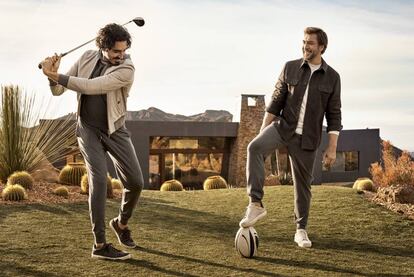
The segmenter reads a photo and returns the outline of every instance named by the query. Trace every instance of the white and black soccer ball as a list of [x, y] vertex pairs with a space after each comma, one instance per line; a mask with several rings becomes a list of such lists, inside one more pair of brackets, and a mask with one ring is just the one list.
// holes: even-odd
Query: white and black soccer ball
[[258, 248], [259, 244], [259, 237], [256, 231], [253, 227], [250, 227], [246, 228], [240, 228], [237, 233], [235, 239], [235, 247], [238, 253], [242, 256], [248, 258], [250, 258], [256, 255], [257, 253]]

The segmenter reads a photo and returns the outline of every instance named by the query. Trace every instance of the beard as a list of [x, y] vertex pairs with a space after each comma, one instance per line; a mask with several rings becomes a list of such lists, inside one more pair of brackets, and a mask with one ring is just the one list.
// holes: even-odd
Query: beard
[[302, 49], [303, 55], [304, 60], [309, 61], [316, 57], [316, 54], [312, 51], [308, 51], [310, 52], [306, 51], [303, 47]]

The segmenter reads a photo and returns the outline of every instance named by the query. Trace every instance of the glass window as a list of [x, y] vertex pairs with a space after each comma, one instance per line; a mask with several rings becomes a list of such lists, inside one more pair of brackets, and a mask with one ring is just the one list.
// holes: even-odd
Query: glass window
[[225, 138], [221, 137], [151, 137], [150, 140], [151, 149], [209, 149], [213, 150], [220, 149], [225, 149]]
[[202, 189], [203, 182], [207, 177], [215, 175], [220, 175], [222, 166], [223, 157], [223, 153], [197, 154], [170, 153], [165, 155], [165, 162], [164, 179], [167, 180], [176, 179], [180, 181], [186, 189]]
[[[337, 152], [336, 156], [336, 160], [334, 164], [331, 166], [330, 171], [333, 172], [341, 172], [358, 171], [359, 167], [359, 152], [357, 151], [348, 151], [346, 152]], [[322, 169], [324, 170], [322, 171], [328, 171], [328, 169], [323, 165]]]

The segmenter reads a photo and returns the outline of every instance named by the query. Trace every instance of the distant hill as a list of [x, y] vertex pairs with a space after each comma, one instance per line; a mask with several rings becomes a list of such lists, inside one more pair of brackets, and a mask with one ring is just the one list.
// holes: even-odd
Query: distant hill
[[[137, 111], [127, 111], [126, 120], [130, 121], [134, 121], [138, 120], [143, 121], [187, 121], [210, 122], [232, 122], [232, 114], [227, 111], [223, 110], [207, 110], [203, 113], [187, 116], [176, 114], [167, 113], [161, 110], [154, 107], [150, 107], [150, 108]], [[76, 116], [74, 112], [64, 116], [58, 119], [62, 119], [70, 117], [74, 120]]]

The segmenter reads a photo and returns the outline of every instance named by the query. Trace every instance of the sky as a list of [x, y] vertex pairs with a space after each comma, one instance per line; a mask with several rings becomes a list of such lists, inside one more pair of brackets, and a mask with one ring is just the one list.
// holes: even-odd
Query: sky
[[[36, 66], [45, 57], [56, 53], [63, 53], [95, 37], [98, 29], [111, 22], [122, 24], [138, 16], [143, 17], [147, 23], [140, 28], [133, 24], [126, 25], [133, 38], [132, 46], [129, 52], [136, 67], [135, 80], [128, 102], [128, 110], [133, 111], [155, 107], [169, 113], [191, 115], [203, 112], [208, 109], [228, 111], [233, 114], [233, 121], [239, 121], [241, 94], [266, 94], [266, 103], [270, 101], [276, 80], [285, 62], [301, 57], [301, 47], [304, 27], [315, 26], [325, 29], [329, 39], [328, 47], [322, 58], [341, 75], [342, 91], [342, 113], [344, 129], [380, 128], [380, 138], [388, 140], [401, 149], [414, 151], [414, 16], [414, 1], [345, 1], [311, 0], [307, 1], [239, 0], [142, 0], [138, 1], [122, 0], [118, 1], [38, 0], [0, 0], [0, 85], [19, 85], [27, 92], [48, 100], [55, 117], [76, 111], [76, 94], [70, 90], [60, 97], [51, 97], [46, 78]], [[62, 58], [60, 72], [64, 74], [86, 49], [95, 49], [92, 43]]]

